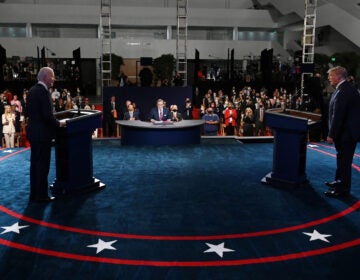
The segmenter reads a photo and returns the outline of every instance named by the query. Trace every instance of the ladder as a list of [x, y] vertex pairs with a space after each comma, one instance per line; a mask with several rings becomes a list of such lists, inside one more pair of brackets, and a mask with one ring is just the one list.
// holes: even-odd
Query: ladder
[[302, 62], [304, 71], [302, 71], [301, 78], [301, 93], [303, 96], [304, 84], [306, 77], [313, 76], [313, 71], [309, 70], [314, 63], [314, 52], [315, 38], [316, 18], [317, 0], [305, 0], [304, 28], [303, 33], [303, 37], [302, 44], [303, 42], [302, 57]]
[[103, 87], [111, 86], [111, 74], [112, 70], [111, 63], [111, 0], [101, 0], [100, 15], [100, 28], [101, 50], [101, 55], [100, 59], [101, 69], [101, 82]]
[[188, 36], [187, 27], [188, 1], [189, 0], [177, 0], [177, 25], [176, 48], [176, 70], [181, 76], [183, 81], [183, 85], [186, 86], [187, 84], [187, 34]]

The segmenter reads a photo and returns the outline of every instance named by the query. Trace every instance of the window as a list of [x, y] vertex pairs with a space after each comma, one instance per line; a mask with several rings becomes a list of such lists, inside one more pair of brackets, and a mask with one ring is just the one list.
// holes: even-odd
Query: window
[[26, 37], [26, 24], [0, 24], [0, 37]]

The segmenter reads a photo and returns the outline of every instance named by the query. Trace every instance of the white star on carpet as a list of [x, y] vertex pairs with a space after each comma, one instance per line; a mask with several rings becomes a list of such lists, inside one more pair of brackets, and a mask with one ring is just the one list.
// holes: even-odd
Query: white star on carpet
[[333, 235], [325, 234], [320, 234], [317, 230], [313, 230], [313, 232], [311, 233], [304, 232], [302, 233], [311, 237], [310, 240], [310, 241], [321, 240], [325, 242], [326, 242], [330, 243], [331, 242], [327, 240], [327, 237], [331, 237]]
[[86, 247], [90, 247], [97, 248], [96, 254], [97, 254], [102, 251], [106, 249], [112, 250], [116, 250], [116, 248], [115, 248], [111, 245], [117, 241], [118, 240], [114, 240], [112, 241], [106, 242], [101, 239], [98, 239], [98, 243], [96, 244], [89, 245]]
[[215, 253], [222, 258], [223, 258], [223, 253], [226, 252], [232, 252], [236, 251], [228, 248], [225, 248], [224, 246], [224, 242], [217, 245], [212, 244], [208, 243], [205, 244], [210, 248], [208, 250], [204, 251], [204, 253], [208, 253], [213, 252]]
[[24, 228], [29, 227], [29, 225], [19, 226], [19, 223], [17, 222], [10, 226], [4, 226], [1, 228], [6, 229], [0, 234], [3, 234], [9, 232], [14, 232], [18, 234], [20, 233], [20, 229]]
[[308, 147], [312, 148], [319, 147], [318, 145], [312, 144], [308, 144]]

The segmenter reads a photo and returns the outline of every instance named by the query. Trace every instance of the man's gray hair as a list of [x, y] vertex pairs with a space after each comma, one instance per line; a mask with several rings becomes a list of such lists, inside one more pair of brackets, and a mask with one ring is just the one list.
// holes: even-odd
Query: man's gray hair
[[330, 68], [327, 72], [328, 74], [333, 72], [337, 75], [342, 77], [342, 78], [346, 79], [348, 74], [347, 75], [347, 71], [346, 68], [345, 68], [341, 66], [338, 66]]
[[37, 77], [38, 81], [43, 81], [45, 77], [49, 75], [49, 74], [53, 72], [53, 69], [49, 67], [43, 67], [43, 69], [42, 67], [38, 73]]

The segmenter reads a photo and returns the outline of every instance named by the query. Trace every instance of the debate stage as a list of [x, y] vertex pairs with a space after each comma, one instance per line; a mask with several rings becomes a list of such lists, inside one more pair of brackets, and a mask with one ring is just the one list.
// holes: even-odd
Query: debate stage
[[[261, 179], [272, 166], [273, 143], [242, 143], [236, 139], [219, 137], [209, 138], [203, 137], [200, 145], [123, 146], [118, 139], [100, 139], [93, 142], [94, 175], [107, 185], [103, 191], [65, 197], [49, 204], [28, 203], [30, 150], [25, 148], [0, 150], [0, 175], [2, 180], [0, 198], [0, 273], [1, 279], [199, 279], [349, 279], [359, 273], [360, 243], [360, 191], [358, 183], [360, 179], [360, 149], [356, 150], [353, 168], [353, 186], [350, 198], [330, 199], [324, 195], [324, 182], [332, 178], [335, 171], [335, 150], [333, 146], [322, 143], [308, 143], [307, 148], [307, 173], [310, 186], [282, 188], [261, 184]], [[52, 158], [49, 181], [56, 177], [54, 148]], [[22, 168], [17, 169], [16, 176], [9, 175], [9, 167], [18, 166], [19, 162], [24, 163]]]

